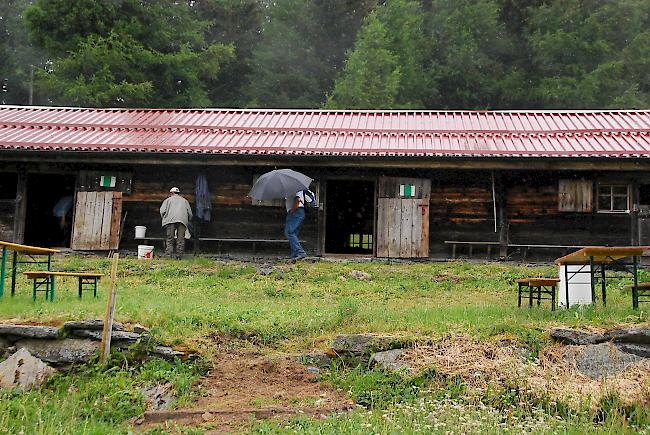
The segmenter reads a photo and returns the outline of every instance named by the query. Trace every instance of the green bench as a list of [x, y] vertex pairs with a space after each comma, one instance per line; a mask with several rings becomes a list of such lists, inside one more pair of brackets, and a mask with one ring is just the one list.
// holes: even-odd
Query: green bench
[[[81, 298], [84, 288], [92, 289], [95, 298], [97, 295], [97, 282], [104, 275], [99, 273], [85, 272], [68, 272], [46, 271], [29, 271], [24, 273], [28, 278], [33, 280], [33, 300], [36, 300], [37, 291], [45, 291], [45, 298], [53, 302], [55, 291], [55, 277], [60, 276], [70, 276], [78, 278], [78, 297]], [[44, 289], [39, 289], [44, 286]]]

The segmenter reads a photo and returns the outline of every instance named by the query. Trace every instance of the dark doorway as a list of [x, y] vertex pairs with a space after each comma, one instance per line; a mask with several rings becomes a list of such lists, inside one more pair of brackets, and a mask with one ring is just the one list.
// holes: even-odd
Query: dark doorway
[[[44, 247], [70, 247], [70, 233], [74, 206], [70, 197], [74, 195], [74, 188], [76, 180], [75, 176], [56, 174], [37, 174], [29, 173], [27, 181], [27, 204], [25, 230], [25, 244]], [[55, 208], [57, 208], [57, 214], [65, 216], [55, 216]]]
[[373, 254], [373, 246], [375, 195], [375, 186], [373, 181], [345, 180], [328, 180], [326, 191], [326, 229], [325, 252], [335, 254]]

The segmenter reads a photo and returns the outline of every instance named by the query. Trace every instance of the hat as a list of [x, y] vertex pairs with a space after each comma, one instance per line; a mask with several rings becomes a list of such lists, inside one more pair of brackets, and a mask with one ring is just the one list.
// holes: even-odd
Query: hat
[[179, 188], [175, 187], [172, 187], [170, 190], [170, 192], [174, 193], [178, 193], [180, 192]]

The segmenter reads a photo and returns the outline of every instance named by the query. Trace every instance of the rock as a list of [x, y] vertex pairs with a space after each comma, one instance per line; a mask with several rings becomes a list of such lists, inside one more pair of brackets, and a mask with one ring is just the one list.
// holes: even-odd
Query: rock
[[408, 364], [402, 361], [398, 361], [399, 357], [404, 353], [403, 349], [393, 349], [391, 350], [374, 353], [369, 360], [370, 365], [377, 367], [389, 372], [404, 371], [408, 371], [412, 368]]
[[8, 350], [12, 345], [10, 341], [5, 339], [5, 338], [0, 337], [0, 358], [1, 358], [6, 354], [8, 353]]
[[152, 356], [156, 356], [160, 358], [168, 360], [172, 360], [176, 358], [182, 358], [185, 356], [185, 352], [176, 351], [169, 347], [163, 346], [155, 346], [150, 353]]
[[144, 326], [139, 324], [135, 324], [133, 327], [133, 332], [139, 334], [149, 333], [149, 330], [145, 327]]
[[601, 344], [588, 345], [578, 351], [578, 353], [574, 356], [577, 369], [583, 374], [593, 379], [599, 379], [620, 373], [630, 366], [635, 365], [639, 365], [650, 368], [650, 360], [630, 353], [621, 352], [618, 348], [610, 343], [599, 343]]
[[349, 273], [349, 277], [356, 279], [363, 280], [368, 280], [372, 279], [372, 277], [369, 273], [357, 270], [353, 270]]
[[573, 345], [577, 345], [598, 344], [606, 341], [606, 338], [601, 334], [592, 333], [568, 328], [553, 328], [550, 333], [551, 337], [557, 341], [566, 344]]
[[27, 390], [42, 385], [56, 370], [33, 356], [25, 349], [20, 349], [6, 360], [0, 364], [0, 387], [7, 388], [17, 388], [23, 390]]
[[[68, 331], [77, 330], [84, 330], [103, 331], [103, 320], [98, 319], [96, 320], [72, 321], [64, 322], [63, 329]], [[124, 327], [122, 323], [114, 322], [112, 328], [113, 331], [123, 331]]]
[[633, 354], [645, 358], [650, 358], [650, 345], [648, 344], [621, 343], [617, 343], [616, 347], [623, 352]]
[[359, 357], [368, 356], [373, 353], [387, 350], [401, 348], [411, 343], [402, 337], [386, 335], [387, 336], [367, 334], [343, 334], [335, 337], [332, 347], [332, 351], [339, 355], [347, 355]]
[[261, 275], [266, 276], [270, 275], [274, 272], [274, 268], [273, 267], [261, 266], [257, 268], [256, 272]]
[[140, 388], [140, 393], [143, 395], [148, 411], [161, 411], [169, 408], [174, 399], [173, 390], [171, 384], [167, 383], [167, 384], [158, 385], [144, 388]]
[[320, 373], [320, 369], [317, 367], [311, 366], [307, 366], [306, 369], [307, 373], [314, 375], [319, 375]]
[[99, 343], [91, 340], [73, 339], [53, 340], [25, 339], [14, 343], [18, 349], [23, 348], [27, 350], [33, 355], [42, 360], [55, 365], [65, 365], [85, 362], [99, 350]]
[[631, 343], [650, 344], [650, 328], [646, 327], [633, 327], [631, 328], [627, 328], [609, 331], [604, 335], [606, 339], [611, 341], [618, 342]]
[[11, 324], [0, 324], [0, 336], [11, 339], [29, 338], [48, 339], [53, 339], [58, 337], [59, 333], [59, 329], [54, 327], [44, 326], [23, 325]]
[[[130, 345], [141, 339], [149, 339], [149, 335], [142, 335], [134, 332], [118, 331], [112, 331], [111, 338], [111, 343], [114, 343], [122, 345]], [[101, 341], [103, 333], [103, 331], [87, 330], [80, 329], [78, 330], [72, 330], [70, 334], [75, 337], [83, 338], [87, 338], [92, 340]]]
[[304, 355], [299, 358], [303, 363], [319, 367], [330, 367], [332, 363], [332, 359], [326, 354], [322, 352], [314, 352]]

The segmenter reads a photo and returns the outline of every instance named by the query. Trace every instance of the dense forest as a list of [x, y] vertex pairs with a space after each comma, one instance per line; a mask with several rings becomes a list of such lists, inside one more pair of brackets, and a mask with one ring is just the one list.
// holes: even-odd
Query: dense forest
[[97, 107], [211, 107], [398, 109], [585, 109], [650, 108], [650, 0], [53, 0], [0, 0], [0, 77], [3, 81], [0, 102], [7, 104], [28, 104]]

